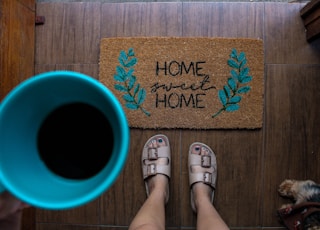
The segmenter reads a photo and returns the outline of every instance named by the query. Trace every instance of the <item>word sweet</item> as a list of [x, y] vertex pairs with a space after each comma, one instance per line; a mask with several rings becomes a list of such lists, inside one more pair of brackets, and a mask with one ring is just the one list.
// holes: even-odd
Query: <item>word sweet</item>
[[207, 91], [205, 90], [215, 89], [216, 87], [211, 85], [207, 85], [210, 83], [208, 74], [203, 79], [203, 80], [199, 82], [199, 84], [194, 83], [190, 85], [185, 84], [187, 83], [183, 83], [176, 85], [172, 84], [174, 83], [164, 84], [159, 84], [158, 82], [152, 85], [151, 88], [151, 93], [156, 93], [158, 89], [162, 89], [166, 91], [167, 92], [171, 91], [173, 89], [189, 90], [189, 89], [193, 91], [201, 89], [202, 90]]

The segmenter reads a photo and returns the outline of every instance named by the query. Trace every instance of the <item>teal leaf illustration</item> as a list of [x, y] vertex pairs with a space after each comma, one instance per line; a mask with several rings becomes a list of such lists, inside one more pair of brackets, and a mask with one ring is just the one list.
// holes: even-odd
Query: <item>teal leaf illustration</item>
[[227, 106], [226, 109], [227, 112], [232, 112], [236, 111], [241, 107], [237, 104], [231, 104]]
[[245, 59], [241, 62], [240, 67], [241, 68], [243, 68], [247, 63], [247, 59]]
[[118, 59], [119, 63], [123, 66], [125, 66], [125, 62], [127, 61], [127, 57], [126, 53], [122, 50], [121, 52], [120, 50], [120, 54]]
[[232, 49], [230, 56], [232, 59], [236, 59], [237, 57], [237, 53], [236, 49]]
[[241, 84], [243, 80], [243, 79], [248, 76], [249, 72], [249, 71], [248, 67], [245, 67], [239, 74], [239, 75], [238, 79]]
[[242, 86], [244, 87], [240, 87], [237, 91], [237, 93], [239, 93], [240, 94], [249, 92], [251, 88], [249, 87], [251, 86]]
[[224, 88], [225, 93], [228, 99], [229, 98], [231, 97], [231, 92], [229, 87], [227, 86], [222, 87]]
[[252, 77], [250, 76], [246, 76], [239, 82], [243, 84], [249, 83], [252, 79]]
[[228, 65], [231, 67], [238, 69], [239, 67], [238, 63], [232, 59], [229, 59], [228, 61]]
[[129, 48], [128, 51], [128, 56], [131, 57], [135, 55], [134, 52], [133, 48]]
[[139, 106], [140, 105], [144, 102], [144, 101], [146, 97], [146, 93], [145, 89], [141, 89], [138, 93], [138, 98], [137, 96], [138, 100], [137, 102]]
[[[232, 77], [235, 79], [239, 79], [239, 76], [237, 72], [233, 69], [230, 71]], [[241, 75], [240, 74], [240, 76], [241, 76]]]
[[251, 90], [251, 86], [245, 85], [252, 81], [252, 76], [249, 75], [250, 69], [247, 65], [247, 61], [246, 54], [243, 52], [238, 53], [236, 49], [232, 49], [230, 55], [230, 59], [228, 59], [227, 64], [231, 68], [230, 72], [230, 76], [227, 80], [227, 84], [222, 87], [224, 88], [218, 91], [218, 97], [222, 107], [214, 114], [212, 116], [213, 118], [218, 116], [224, 111], [229, 112], [233, 112], [238, 111], [240, 108], [239, 102], [240, 103], [242, 99], [241, 94], [246, 94]]
[[130, 67], [134, 66], [137, 62], [137, 59], [135, 58], [133, 58], [125, 64], [125, 67]]
[[229, 104], [236, 104], [240, 102], [241, 100], [241, 96], [238, 96], [237, 95], [233, 96], [229, 101]]
[[227, 96], [224, 90], [219, 90], [218, 93], [221, 104], [225, 106], [227, 103]]
[[136, 82], [136, 77], [135, 76], [131, 76], [129, 79], [128, 84], [128, 89], [131, 90], [134, 86]]
[[245, 58], [245, 53], [244, 52], [240, 52], [240, 53], [238, 57], [238, 62], [242, 63], [243, 61], [246, 57]]
[[139, 105], [138, 105], [135, 103], [129, 103], [129, 102], [125, 104], [128, 109], [134, 110], [138, 110], [139, 109]]
[[135, 55], [133, 48], [129, 48], [127, 54], [125, 51], [121, 50], [118, 58], [119, 64], [116, 68], [116, 74], [114, 74], [114, 80], [120, 84], [114, 84], [114, 88], [118, 91], [124, 93], [122, 98], [125, 102], [126, 109], [134, 110], [141, 110], [145, 115], [150, 116], [151, 114], [145, 109], [142, 106], [146, 98], [146, 91], [137, 81], [137, 77], [133, 75], [134, 73], [134, 66], [137, 64], [138, 60]]
[[134, 97], [133, 97], [129, 94], [125, 94], [124, 96], [123, 94], [123, 99], [128, 102], [134, 102]]
[[128, 72], [126, 74], [127, 77], [130, 78], [133, 76], [134, 70], [133, 68], [130, 68]]
[[117, 74], [114, 74], [114, 80], [120, 82], [124, 82], [124, 81], [123, 77]]
[[127, 80], [125, 79], [126, 75], [126, 73], [125, 69], [121, 66], [117, 66], [116, 68], [116, 72], [118, 76], [119, 76], [122, 80], [123, 81]]
[[122, 85], [116, 84], [115, 85], [115, 89], [121, 92], [127, 92], [127, 88]]
[[233, 78], [229, 78], [228, 81], [228, 86], [232, 89], [230, 90], [235, 91], [237, 87], [236, 79], [235, 81]]
[[134, 96], [138, 93], [140, 88], [140, 84], [137, 84], [134, 89]]

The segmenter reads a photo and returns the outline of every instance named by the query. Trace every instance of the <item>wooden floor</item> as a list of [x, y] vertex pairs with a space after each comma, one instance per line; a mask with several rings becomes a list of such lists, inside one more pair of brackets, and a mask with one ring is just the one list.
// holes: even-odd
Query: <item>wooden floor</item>
[[166, 209], [166, 221], [168, 229], [195, 229], [196, 219], [190, 207], [187, 164], [187, 156], [189, 145], [196, 140], [210, 145], [217, 155], [218, 169], [217, 187], [214, 204], [231, 229], [283, 229], [276, 216], [276, 210], [283, 203], [288, 201], [278, 196], [277, 187], [285, 178], [310, 179], [320, 182], [320, 162], [320, 40], [310, 44], [306, 42], [304, 28], [298, 13], [305, 3], [248, 2], [236, 3], [226, 2], [204, 3], [182, 2], [160, 3], [104, 3], [98, 2], [59, 3], [38, 3], [36, 13], [46, 17], [45, 25], [36, 26], [36, 40], [35, 67], [36, 73], [57, 69], [65, 69], [79, 71], [97, 78], [99, 73], [99, 40], [104, 37], [131, 36], [170, 36], [239, 37], [260, 38], [264, 40], [265, 56], [265, 99], [263, 128], [256, 130], [211, 130], [207, 131], [185, 130], [149, 130], [131, 129], [131, 144], [128, 162], [115, 185], [94, 201], [79, 208], [63, 211], [51, 211], [35, 209], [36, 230], [118, 230], [126, 229], [146, 198], [144, 185], [141, 177], [140, 158], [142, 148], [146, 140], [154, 134], [163, 133], [170, 138], [172, 152], [172, 178], [170, 184], [170, 201]]

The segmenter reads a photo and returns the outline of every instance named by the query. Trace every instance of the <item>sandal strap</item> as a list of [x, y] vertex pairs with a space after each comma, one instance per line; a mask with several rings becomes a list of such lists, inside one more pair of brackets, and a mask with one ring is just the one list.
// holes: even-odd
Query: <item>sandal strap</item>
[[164, 147], [154, 148], [146, 148], [148, 149], [144, 150], [148, 152], [144, 155], [147, 156], [148, 161], [149, 160], [157, 160], [159, 158], [168, 158], [168, 151], [170, 151], [170, 148], [167, 146], [162, 146]]
[[198, 165], [202, 167], [203, 168], [211, 168], [211, 156], [207, 155], [199, 155], [194, 154], [190, 155], [190, 162], [192, 162], [192, 165]]
[[147, 164], [143, 172], [143, 178], [145, 179], [151, 176], [153, 176], [157, 174], [162, 174], [168, 176], [170, 179], [170, 171], [167, 171], [171, 168], [170, 167], [168, 164], [164, 165], [162, 165], [154, 163]]
[[[170, 155], [168, 158], [168, 151], [170, 154], [170, 147], [168, 146], [160, 146], [162, 147], [154, 148], [147, 148], [143, 150], [147, 152], [145, 152], [144, 154], [145, 158], [142, 159], [142, 163], [147, 167], [143, 167], [143, 178], [145, 179], [149, 177], [149, 176], [153, 176], [157, 174], [163, 174], [169, 177], [170, 178], [171, 177], [170, 162]], [[159, 164], [158, 161], [159, 158], [167, 158], [169, 163], [165, 164]]]
[[189, 177], [190, 179], [190, 185], [195, 184], [193, 183], [201, 182], [211, 186], [213, 188], [215, 188], [215, 179], [213, 175], [213, 173], [207, 172], [202, 172], [200, 173], [194, 173]]

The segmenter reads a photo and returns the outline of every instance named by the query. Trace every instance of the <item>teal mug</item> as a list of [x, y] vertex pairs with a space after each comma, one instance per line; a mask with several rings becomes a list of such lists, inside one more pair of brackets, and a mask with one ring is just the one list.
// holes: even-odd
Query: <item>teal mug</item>
[[0, 192], [7, 190], [21, 200], [33, 206], [46, 209], [65, 209], [72, 208], [86, 204], [96, 198], [113, 185], [121, 172], [126, 162], [130, 141], [130, 134], [127, 119], [120, 103], [110, 90], [97, 80], [89, 76], [74, 71], [54, 71], [43, 73], [32, 77], [24, 81], [14, 88], [3, 100], [0, 104]]

